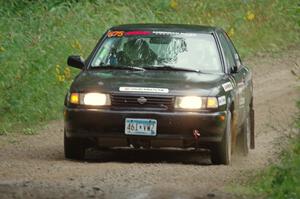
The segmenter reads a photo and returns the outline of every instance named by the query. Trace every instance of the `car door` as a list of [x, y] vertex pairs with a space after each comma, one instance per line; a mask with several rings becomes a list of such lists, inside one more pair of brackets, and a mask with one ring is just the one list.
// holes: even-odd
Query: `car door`
[[[241, 126], [244, 120], [245, 116], [244, 108], [245, 100], [245, 87], [244, 83], [245, 79], [245, 72], [242, 68], [240, 63], [237, 63], [238, 58], [237, 60], [238, 55], [231, 42], [224, 31], [220, 31], [219, 34], [220, 43], [221, 43], [223, 50], [225, 59], [225, 63], [227, 70], [228, 75], [234, 84], [234, 86], [236, 93], [235, 106], [235, 110], [236, 110], [234, 114], [235, 120], [236, 118], [237, 126], [240, 127]], [[237, 69], [238, 70], [234, 71], [234, 67], [236, 67], [237, 65]]]
[[224, 31], [224, 35], [227, 40], [228, 43], [232, 53], [234, 57], [235, 64], [238, 68], [238, 74], [239, 72], [243, 80], [237, 85], [238, 87], [238, 89], [241, 94], [240, 100], [239, 103], [239, 108], [241, 113], [242, 121], [244, 122], [246, 119], [247, 114], [249, 110], [249, 106], [251, 99], [251, 88], [252, 84], [251, 77], [249, 69], [245, 66], [244, 66], [236, 49], [234, 45], [226, 33]]

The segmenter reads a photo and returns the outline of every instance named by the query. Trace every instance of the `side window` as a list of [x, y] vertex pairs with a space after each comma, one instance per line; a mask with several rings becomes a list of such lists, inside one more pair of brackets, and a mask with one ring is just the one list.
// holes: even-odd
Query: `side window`
[[242, 64], [241, 60], [237, 51], [231, 40], [225, 32], [223, 33], [225, 37], [225, 40], [226, 38], [228, 44], [230, 48], [232, 53], [233, 53], [235, 61], [237, 66], [240, 67]]
[[232, 51], [225, 37], [221, 32], [219, 35], [221, 44], [224, 52], [225, 60], [228, 70], [230, 71], [230, 70], [235, 64], [235, 63]]

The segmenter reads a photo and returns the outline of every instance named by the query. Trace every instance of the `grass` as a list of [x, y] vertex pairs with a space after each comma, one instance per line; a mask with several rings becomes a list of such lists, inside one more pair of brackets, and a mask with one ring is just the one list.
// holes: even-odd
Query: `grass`
[[246, 195], [250, 198], [261, 198], [284, 199], [300, 199], [300, 136], [297, 139], [293, 141], [289, 149], [286, 150], [282, 158], [280, 163], [269, 167], [260, 172], [256, 176], [251, 178], [251, 182], [246, 185], [237, 185], [230, 190], [238, 195]]
[[[251, 189], [255, 192], [264, 195], [268, 198], [281, 199], [296, 199], [300, 198], [300, 137], [299, 133], [297, 139], [291, 141], [291, 145], [284, 153], [282, 157], [281, 162], [277, 165], [272, 166], [268, 169], [259, 177], [257, 179], [254, 184], [251, 185]], [[298, 119], [296, 124], [296, 128], [300, 131], [300, 114], [298, 114]], [[298, 102], [298, 107], [300, 111], [300, 102]]]
[[[290, 141], [291, 142], [288, 148], [286, 148], [282, 155], [279, 163], [271, 166], [267, 168], [255, 175], [255, 177], [250, 178], [249, 182], [245, 185], [236, 185], [229, 190], [239, 195], [246, 195], [250, 198], [261, 198], [284, 199], [300, 199], [300, 134], [298, 134], [296, 138]], [[300, 131], [300, 115], [298, 112], [298, 118], [296, 124], [296, 128]], [[300, 109], [300, 100], [298, 103], [299, 111]]]
[[258, 184], [254, 186], [254, 190], [256, 190], [260, 193], [266, 194], [268, 196], [272, 198], [276, 198], [281, 199], [285, 198], [290, 199], [296, 199], [300, 198], [300, 139], [298, 139], [296, 143], [294, 143], [291, 152], [286, 153], [283, 159], [281, 164], [271, 167], [263, 177], [258, 183]]
[[75, 69], [66, 69], [66, 57], [71, 54], [78, 54], [87, 57], [104, 31], [113, 25], [128, 23], [180, 23], [213, 25], [222, 27], [229, 33], [241, 54], [245, 57], [260, 52], [273, 52], [286, 48], [290, 45], [300, 44], [299, 31], [299, 10], [297, 11], [297, 0], [284, 1], [280, 0], [230, 0], [226, 1], [220, 0], [213, 1], [209, 0], [154, 0], [150, 1], [142, 0], [91, 0], [87, 1], [69, 0], [12, 0], [8, 1], [0, 0], [0, 118], [0, 134], [6, 134], [12, 132], [21, 132], [30, 134], [36, 125], [47, 121], [62, 118], [62, 113], [64, 96], [73, 77], [79, 72]]

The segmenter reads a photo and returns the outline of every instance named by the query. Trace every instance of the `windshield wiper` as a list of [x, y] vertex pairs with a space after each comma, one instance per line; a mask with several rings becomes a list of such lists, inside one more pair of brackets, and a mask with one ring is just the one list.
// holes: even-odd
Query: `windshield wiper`
[[92, 69], [110, 69], [125, 70], [135, 70], [143, 71], [147, 70], [141, 67], [131, 66], [112, 65], [100, 65], [98, 66], [89, 67]]
[[152, 66], [142, 67], [149, 70], [162, 70], [177, 71], [183, 71], [192, 72], [203, 73], [199, 70], [192, 69], [186, 68], [176, 67], [167, 65], [164, 65], [160, 66]]
[[193, 69], [177, 67], [167, 65], [157, 66], [147, 66], [143, 67], [131, 66], [111, 65], [101, 65], [101, 64], [98, 66], [91, 67], [91, 69], [109, 69], [126, 70], [136, 70], [140, 71], [151, 70], [160, 70], [177, 71], [181, 71], [192, 72], [203, 73], [202, 71]]

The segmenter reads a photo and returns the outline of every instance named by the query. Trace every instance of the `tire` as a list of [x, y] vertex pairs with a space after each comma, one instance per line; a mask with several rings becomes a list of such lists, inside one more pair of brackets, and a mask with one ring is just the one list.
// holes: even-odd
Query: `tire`
[[226, 124], [226, 130], [224, 134], [221, 142], [216, 144], [212, 149], [211, 152], [211, 159], [213, 164], [220, 164], [229, 165], [231, 162], [231, 112], [228, 112]]
[[66, 133], [64, 131], [64, 150], [65, 158], [75, 160], [83, 160], [85, 155], [85, 150], [86, 148], [83, 142], [80, 138], [70, 138], [66, 137]]
[[246, 119], [242, 127], [240, 134], [238, 136], [237, 144], [238, 152], [243, 155], [246, 156], [248, 155], [250, 147], [251, 137], [251, 125], [250, 114], [248, 114]]

